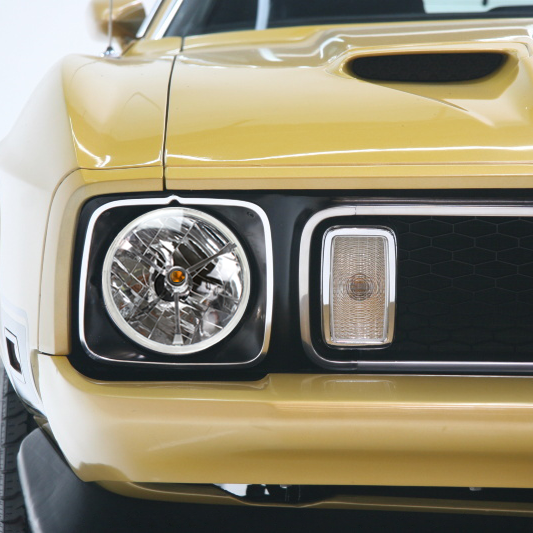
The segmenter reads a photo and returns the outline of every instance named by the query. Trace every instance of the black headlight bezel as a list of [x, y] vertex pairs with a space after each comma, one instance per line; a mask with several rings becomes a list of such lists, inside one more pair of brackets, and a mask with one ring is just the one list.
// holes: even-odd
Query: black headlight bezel
[[[103, 363], [148, 367], [193, 369], [226, 368], [245, 368], [259, 364], [268, 349], [272, 306], [272, 251], [269, 222], [261, 208], [246, 201], [197, 198], [188, 198], [168, 194], [160, 197], [153, 197], [92, 199], [84, 206], [80, 222], [79, 232], [85, 236], [81, 245], [80, 281], [78, 289], [77, 334], [83, 349], [90, 357]], [[237, 236], [246, 252], [250, 268], [251, 280], [251, 291], [246, 311], [238, 326], [224, 339], [214, 346], [193, 354], [175, 356], [157, 352], [138, 345], [118, 328], [109, 315], [105, 307], [102, 290], [102, 268], [106, 253], [117, 234], [129, 223], [145, 213], [167, 207], [183, 207], [196, 209], [214, 217], [224, 224]]]

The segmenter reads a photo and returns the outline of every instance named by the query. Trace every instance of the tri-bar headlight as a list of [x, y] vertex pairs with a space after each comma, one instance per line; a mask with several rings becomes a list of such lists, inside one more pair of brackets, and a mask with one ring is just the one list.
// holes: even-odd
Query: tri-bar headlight
[[209, 348], [229, 335], [240, 322], [246, 309], [250, 293], [250, 270], [244, 249], [230, 229], [214, 217], [192, 208], [170, 207], [149, 212], [133, 220], [115, 238], [104, 259], [102, 284], [105, 307], [114, 322], [123, 333], [142, 346], [161, 353], [178, 355], [195, 353]]
[[375, 347], [388, 344], [392, 341], [394, 321], [396, 263], [396, 245], [394, 233], [386, 228], [356, 227], [336, 227], [329, 230], [324, 236], [323, 255], [322, 288], [324, 338], [329, 345], [340, 347]]

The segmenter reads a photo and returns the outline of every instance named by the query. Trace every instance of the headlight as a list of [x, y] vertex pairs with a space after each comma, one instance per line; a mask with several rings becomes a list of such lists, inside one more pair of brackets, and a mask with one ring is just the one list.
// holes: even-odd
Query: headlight
[[243, 248], [231, 230], [212, 216], [190, 208], [163, 208], [148, 213], [132, 221], [117, 235], [105, 257], [102, 282], [104, 301], [108, 313], [121, 331], [142, 346], [158, 352], [177, 355], [194, 353], [209, 348], [229, 335], [239, 323], [246, 309], [250, 292], [250, 268]]

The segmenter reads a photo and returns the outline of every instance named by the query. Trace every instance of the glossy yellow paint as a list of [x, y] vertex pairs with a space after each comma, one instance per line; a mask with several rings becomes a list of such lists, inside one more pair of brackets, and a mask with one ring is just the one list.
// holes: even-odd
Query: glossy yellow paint
[[106, 383], [87, 379], [76, 372], [65, 357], [38, 356], [42, 398], [54, 436], [75, 472], [85, 481], [107, 481], [145, 483], [201, 483], [454, 486], [459, 487], [533, 487], [533, 378], [524, 377], [485, 377], [286, 375], [273, 374], [258, 382]]
[[[166, 180], [168, 188], [219, 189], [223, 188], [284, 189], [335, 188], [343, 189], [529, 187], [533, 168], [531, 133], [533, 122], [533, 78], [530, 55], [533, 43], [522, 21], [476, 21], [472, 23], [374, 24], [345, 27], [318, 27], [245, 32], [187, 38], [182, 53], [178, 55], [172, 78], [166, 151]], [[487, 78], [471, 82], [441, 84], [375, 83], [352, 78], [345, 67], [351, 59], [365, 54], [497, 51], [509, 55], [505, 66]]]
[[[70, 340], [70, 285], [75, 224], [81, 206], [88, 197], [115, 192], [137, 192], [163, 190], [163, 148], [168, 85], [173, 57], [146, 57], [109, 59], [71, 55], [55, 67], [37, 89], [17, 123], [0, 147], [0, 211], [3, 230], [0, 242], [0, 292], [4, 311], [23, 323], [27, 331], [29, 358], [34, 358], [38, 349], [51, 353], [68, 353]], [[34, 404], [37, 394], [31, 393]], [[32, 246], [20, 246], [31, 241]]]
[[89, 169], [147, 167], [162, 165], [168, 82], [172, 65], [172, 58], [125, 58], [111, 59], [83, 56], [70, 56], [63, 61], [63, 81], [66, 106], [70, 118], [75, 150], [79, 168]]
[[[12, 382], [20, 396], [37, 410], [42, 410], [36, 359], [38, 350], [54, 353], [68, 353], [70, 348], [71, 280], [75, 226], [81, 205], [89, 197], [108, 193], [156, 191], [163, 189], [163, 147], [167, 89], [173, 58], [109, 59], [71, 56], [55, 66], [37, 88], [14, 127], [0, 145], [0, 210], [2, 234], [0, 240], [0, 312], [3, 326], [7, 322], [16, 326], [25, 346], [22, 362], [24, 381], [13, 377]], [[5, 345], [1, 357], [6, 360]]]
[[179, 37], [171, 37], [160, 40], [149, 40], [143, 39], [135, 42], [125, 51], [124, 56], [129, 58], [141, 56], [148, 57], [170, 57], [172, 58], [182, 50], [183, 40]]
[[319, 166], [297, 167], [212, 167], [208, 169], [201, 167], [172, 167], [165, 170], [165, 181], [167, 189], [176, 190], [346, 190], [442, 189], [510, 189], [531, 188], [533, 184], [533, 164], [513, 165], [453, 165], [437, 164], [439, 165], [393, 165], [387, 166], [374, 165], [351, 167], [323, 167]]
[[105, 194], [162, 191], [163, 171], [162, 167], [141, 167], [133, 169], [95, 170], [79, 170], [69, 175], [58, 187], [52, 199], [48, 219], [42, 269], [42, 278], [40, 296], [39, 347], [41, 351], [51, 354], [66, 355], [70, 353], [71, 343], [71, 304], [72, 270], [76, 229], [81, 208], [89, 198]]
[[[111, 14], [113, 35], [121, 40], [134, 38], [146, 15], [144, 7], [141, 0], [114, 0]], [[95, 27], [98, 33], [107, 37], [110, 14], [110, 6], [108, 0], [91, 0], [91, 10]]]
[[[393, 46], [406, 47], [440, 43], [447, 44], [461, 42], [520, 42], [531, 48], [531, 36], [529, 32], [533, 19], [521, 18], [517, 19], [471, 19], [447, 21], [368, 23], [341, 25], [302, 26], [270, 29], [263, 31], [241, 31], [210, 34], [187, 37], [185, 49], [190, 50], [238, 45], [244, 47], [262, 45], [282, 46], [288, 52], [287, 59], [289, 59], [290, 49], [294, 44], [297, 52], [303, 50], [303, 55], [311, 57], [316, 54], [317, 47], [323, 42], [324, 55], [338, 55], [354, 45], [358, 48], [366, 46], [387, 48]], [[329, 33], [328, 37], [324, 40], [324, 32]], [[351, 39], [351, 43], [345, 40], [345, 36]], [[153, 36], [148, 32], [148, 39]]]
[[[61, 65], [56, 65], [39, 85], [10, 133], [0, 144], [0, 302], [4, 324], [7, 316], [26, 329], [27, 348], [30, 354], [35, 354], [38, 348], [39, 305], [43, 253], [47, 222], [51, 200], [57, 186], [77, 165], [69, 120], [64, 99]], [[16, 390], [32, 405], [39, 405], [40, 401], [30, 373], [26, 376], [27, 390], [21, 394], [21, 387]], [[21, 383], [13, 378], [16, 387]], [[22, 366], [27, 368], [27, 358]], [[4, 348], [2, 356], [6, 356]]]

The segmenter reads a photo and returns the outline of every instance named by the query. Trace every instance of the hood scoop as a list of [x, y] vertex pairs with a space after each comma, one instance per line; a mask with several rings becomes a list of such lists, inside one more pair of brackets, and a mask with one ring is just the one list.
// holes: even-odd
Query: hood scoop
[[389, 54], [357, 57], [347, 65], [347, 72], [356, 77], [364, 80], [382, 82], [435, 83], [463, 82], [481, 79], [494, 73], [502, 67], [508, 58], [508, 54], [497, 52], [449, 52], [425, 53]]

